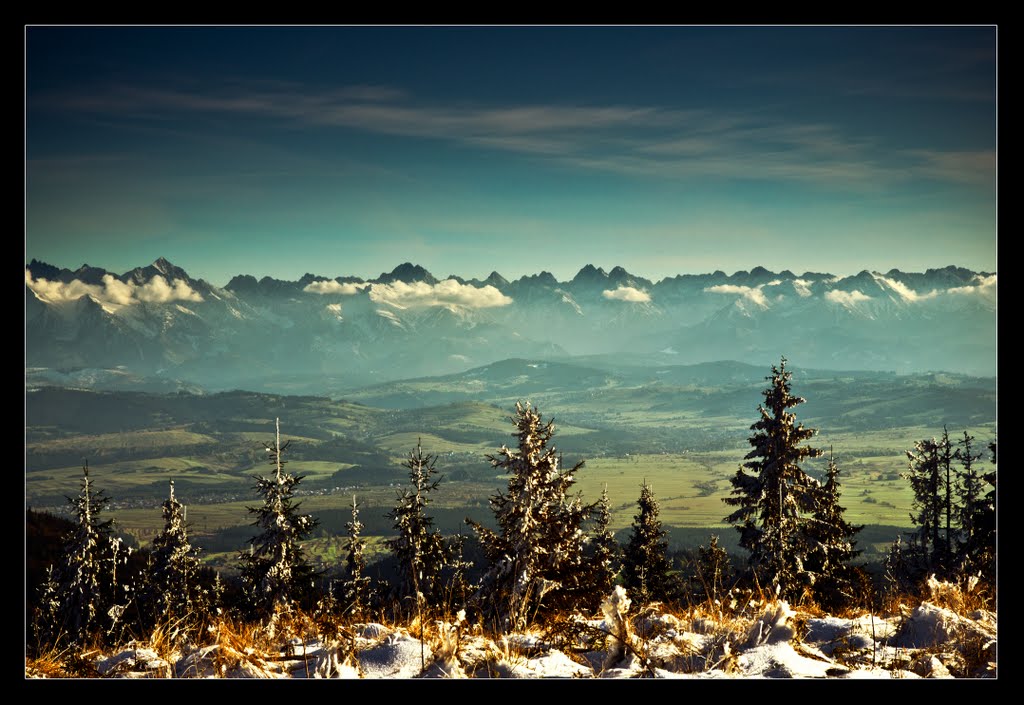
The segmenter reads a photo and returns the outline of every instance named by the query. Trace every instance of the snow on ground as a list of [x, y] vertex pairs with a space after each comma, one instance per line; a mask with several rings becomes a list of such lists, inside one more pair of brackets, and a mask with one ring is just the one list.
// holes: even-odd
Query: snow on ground
[[[650, 611], [631, 613], [625, 594], [610, 597], [602, 620], [576, 620], [576, 633], [554, 635], [535, 630], [491, 639], [465, 623], [463, 614], [455, 624], [438, 622], [422, 643], [415, 632], [371, 622], [354, 626], [335, 642], [295, 638], [282, 640], [279, 648], [261, 649], [221, 637], [216, 644], [161, 652], [144, 643], [133, 643], [117, 652], [92, 657], [97, 675], [110, 678], [466, 678], [818, 678], [906, 678], [995, 677], [997, 615], [980, 609], [965, 616], [927, 602], [892, 618], [867, 615], [849, 618], [803, 614], [781, 601], [729, 616], [694, 613], [682, 617]], [[43, 675], [30, 663], [25, 671], [28, 677]]]

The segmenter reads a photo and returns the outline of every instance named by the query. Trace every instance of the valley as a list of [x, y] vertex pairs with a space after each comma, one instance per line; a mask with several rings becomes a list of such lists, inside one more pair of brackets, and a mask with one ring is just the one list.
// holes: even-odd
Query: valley
[[[121, 529], [145, 545], [162, 526], [159, 504], [166, 498], [168, 480], [175, 480], [176, 494], [187, 505], [193, 536], [209, 561], [229, 571], [251, 533], [252, 475], [268, 472], [262, 442], [271, 439], [274, 419], [281, 418], [282, 440], [290, 440], [288, 469], [305, 476], [298, 490], [305, 510], [321, 520], [309, 550], [324, 562], [335, 562], [354, 494], [358, 498], [371, 558], [383, 552], [383, 539], [393, 532], [386, 515], [407, 478], [401, 463], [419, 440], [426, 452], [436, 455], [442, 482], [430, 505], [437, 525], [445, 534], [467, 533], [464, 518], [492, 521], [487, 499], [506, 484], [484, 457], [512, 439], [507, 419], [516, 400], [528, 399], [556, 423], [555, 445], [563, 454], [563, 467], [585, 460], [575, 485], [586, 501], [595, 501], [606, 484], [612, 503], [612, 528], [626, 537], [642, 480], [653, 485], [674, 550], [696, 546], [714, 532], [733, 551], [737, 533], [723, 522], [731, 478], [749, 447], [746, 441], [765, 382], [762, 368], [737, 362], [641, 367], [598, 357], [577, 362], [514, 358], [453, 375], [405, 380], [353, 390], [341, 398], [234, 391], [210, 394], [133, 392], [31, 387], [26, 397], [26, 504], [59, 513], [77, 487], [83, 461], [88, 461], [92, 477], [111, 499], [110, 512]], [[819, 431], [812, 445], [826, 450], [826, 456], [805, 464], [812, 475], [821, 476], [830, 446], [841, 471], [843, 501], [849, 521], [868, 525], [861, 543], [867, 559], [877, 559], [901, 529], [908, 529], [912, 491], [900, 475], [914, 441], [940, 433], [943, 422], [957, 435], [966, 429], [985, 444], [995, 437], [995, 379], [947, 374], [901, 375], [794, 368], [794, 391], [808, 400], [798, 408], [798, 420]]]

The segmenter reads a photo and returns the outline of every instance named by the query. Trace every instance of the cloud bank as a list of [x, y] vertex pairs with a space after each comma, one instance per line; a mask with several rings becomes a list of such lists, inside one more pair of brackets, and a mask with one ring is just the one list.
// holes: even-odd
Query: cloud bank
[[746, 299], [762, 307], [767, 307], [768, 303], [762, 289], [763, 285], [755, 287], [727, 284], [705, 287], [704, 292], [730, 294], [737, 294]]
[[854, 290], [849, 292], [838, 290], [832, 290], [825, 293], [825, 298], [830, 301], [845, 305], [853, 305], [862, 301], [870, 300], [872, 298], [858, 290]]
[[913, 302], [934, 298], [939, 292], [936, 290], [922, 294], [911, 289], [901, 282], [885, 277], [878, 277], [878, 280], [894, 290], [904, 301]]
[[979, 283], [972, 285], [951, 288], [946, 292], [953, 295], [977, 295], [989, 301], [995, 302], [997, 293], [997, 275], [993, 274], [985, 277], [976, 274], [975, 280]]
[[150, 281], [140, 285], [130, 282], [122, 282], [109, 273], [103, 276], [101, 285], [88, 284], [76, 279], [70, 282], [50, 281], [44, 278], [33, 279], [31, 272], [25, 268], [25, 284], [40, 297], [54, 303], [60, 303], [79, 299], [84, 296], [90, 296], [101, 303], [122, 306], [132, 305], [140, 302], [155, 303], [165, 303], [173, 301], [182, 301], [203, 302], [202, 296], [181, 279], [175, 279], [170, 285], [163, 276], [156, 275]]
[[643, 303], [651, 301], [650, 295], [645, 291], [631, 287], [620, 285], [614, 290], [603, 290], [602, 295], [605, 299], [636, 303]]
[[813, 294], [810, 288], [811, 282], [801, 279], [795, 279], [791, 281], [797, 294], [802, 298], [810, 297]]
[[334, 280], [314, 281], [305, 287], [302, 291], [324, 295], [329, 294], [352, 295], [371, 285], [363, 283], [362, 284], [348, 283], [340, 283]]
[[399, 281], [388, 284], [373, 284], [369, 289], [369, 298], [376, 303], [384, 303], [403, 308], [417, 308], [434, 306], [457, 305], [469, 308], [488, 308], [505, 306], [512, 303], [512, 299], [490, 285], [478, 288], [467, 284], [461, 284], [452, 278], [433, 285], [422, 282], [407, 283]]

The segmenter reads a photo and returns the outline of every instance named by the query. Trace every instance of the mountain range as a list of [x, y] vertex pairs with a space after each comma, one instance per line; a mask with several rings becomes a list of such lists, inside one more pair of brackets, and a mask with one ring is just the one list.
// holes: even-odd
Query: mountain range
[[222, 287], [211, 285], [162, 258], [119, 275], [87, 264], [74, 271], [33, 260], [26, 267], [26, 372], [28, 379], [91, 386], [161, 386], [165, 388], [250, 389], [297, 393], [334, 393], [398, 379], [450, 374], [517, 356], [555, 360], [585, 355], [614, 355], [637, 364], [679, 365], [729, 359], [766, 366], [784, 355], [799, 365], [830, 369], [882, 370], [908, 374], [936, 369], [992, 377], [996, 371], [996, 274], [951, 266], [919, 273], [863, 271], [848, 278], [813, 272], [773, 272], [761, 267], [733, 273], [684, 274], [654, 282], [618, 267], [607, 271], [589, 264], [564, 283], [545, 271], [510, 281], [496, 271], [483, 280], [453, 276], [441, 280], [422, 267], [406, 262], [372, 280], [306, 274], [296, 282], [241, 274]]

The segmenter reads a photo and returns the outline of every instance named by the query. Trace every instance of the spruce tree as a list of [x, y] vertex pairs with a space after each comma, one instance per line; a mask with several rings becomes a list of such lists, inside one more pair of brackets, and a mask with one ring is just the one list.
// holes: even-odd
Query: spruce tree
[[957, 494], [959, 502], [956, 509], [960, 533], [960, 543], [958, 549], [958, 563], [961, 569], [967, 572], [974, 572], [978, 557], [984, 556], [984, 545], [979, 539], [977, 524], [981, 517], [983, 502], [983, 478], [978, 472], [976, 464], [983, 454], [973, 452], [974, 437], [965, 430], [954, 455], [961, 465], [961, 469], [957, 474]]
[[346, 579], [342, 586], [344, 614], [357, 620], [367, 617], [372, 606], [373, 592], [370, 578], [364, 574], [366, 569], [364, 554], [365, 542], [361, 535], [363, 525], [359, 520], [359, 511], [355, 494], [352, 498], [352, 520], [346, 523], [346, 529], [349, 537], [346, 561]]
[[80, 492], [75, 498], [66, 497], [74, 513], [75, 526], [63, 539], [63, 561], [56, 568], [50, 567], [46, 581], [42, 586], [36, 622], [37, 635], [42, 642], [55, 646], [66, 643], [79, 644], [107, 629], [124, 608], [118, 603], [116, 572], [118, 539], [112, 539], [114, 521], [99, 519], [109, 500], [102, 490], [95, 491], [87, 462], [83, 468]]
[[718, 535], [710, 535], [708, 545], [700, 545], [690, 563], [688, 578], [690, 585], [690, 594], [699, 600], [711, 603], [721, 599], [726, 593], [726, 585], [730, 583], [732, 578], [732, 568], [729, 556], [725, 549], [718, 545]]
[[596, 607], [611, 593], [618, 568], [620, 549], [610, 529], [611, 515], [607, 484], [603, 488], [596, 509], [596, 519], [593, 536], [591, 541], [590, 566], [594, 596], [591, 606]]
[[906, 451], [909, 464], [907, 472], [902, 474], [910, 483], [914, 496], [911, 508], [910, 518], [918, 528], [915, 538], [915, 545], [905, 557], [911, 565], [915, 562], [913, 558], [916, 554], [923, 563], [916, 572], [929, 572], [944, 573], [942, 564], [945, 552], [941, 535], [941, 529], [946, 511], [944, 481], [941, 458], [943, 454], [939, 442], [932, 438], [916, 442], [913, 450]]
[[955, 454], [946, 426], [939, 440], [939, 459], [942, 476], [942, 484], [943, 494], [941, 498], [945, 527], [944, 538], [941, 549], [941, 564], [947, 573], [954, 569], [954, 550], [953, 517], [956, 511], [953, 499], [954, 491], [954, 472], [952, 467]]
[[[983, 475], [983, 479], [990, 489], [980, 498], [973, 522], [976, 551], [972, 554], [974, 568], [981, 571], [983, 579], [990, 585], [994, 587], [996, 579], [997, 517], [997, 469], [993, 470]], [[994, 466], [997, 461], [997, 445], [995, 441], [988, 445], [991, 452], [991, 462]]]
[[492, 465], [510, 476], [507, 491], [491, 496], [490, 503], [499, 527], [497, 533], [470, 519], [466, 520], [475, 530], [490, 564], [476, 597], [484, 613], [502, 623], [503, 627], [517, 629], [524, 627], [532, 615], [542, 608], [574, 609], [587, 600], [583, 567], [585, 535], [582, 525], [593, 509], [578, 497], [570, 497], [569, 493], [582, 462], [567, 471], [560, 469], [560, 458], [553, 447], [547, 447], [554, 433], [553, 421], [544, 422], [536, 408], [517, 402], [515, 416], [509, 419], [515, 427], [516, 448], [501, 447], [498, 454], [486, 456]]
[[800, 463], [806, 459], [821, 456], [822, 450], [800, 445], [817, 432], [796, 423], [794, 414], [787, 410], [806, 401], [791, 394], [791, 372], [786, 370], [787, 359], [783, 357], [779, 366], [772, 366], [769, 386], [762, 392], [766, 400], [758, 408], [760, 419], [750, 427], [754, 433], [748, 440], [753, 449], [744, 457], [746, 461], [731, 480], [734, 496], [723, 499], [727, 503], [738, 508], [724, 520], [735, 525], [740, 534], [740, 545], [749, 551], [750, 567], [759, 584], [789, 599], [797, 598], [810, 580], [803, 563], [809, 550], [800, 530], [802, 516], [814, 510], [819, 483], [801, 470]]
[[804, 532], [810, 551], [805, 566], [811, 577], [815, 595], [825, 609], [836, 609], [854, 600], [855, 574], [849, 563], [862, 552], [855, 550], [855, 536], [864, 527], [851, 525], [844, 518], [845, 509], [839, 504], [841, 493], [838, 477], [840, 473], [830, 449], [825, 481], [818, 491], [818, 498], [812, 516], [804, 525]]
[[667, 532], [663, 529], [659, 516], [660, 509], [652, 488], [644, 480], [638, 502], [639, 512], [634, 517], [630, 537], [624, 549], [622, 565], [622, 579], [627, 591], [638, 604], [645, 605], [651, 602], [668, 600], [672, 595], [671, 566], [667, 556]]
[[299, 513], [300, 503], [294, 500], [294, 491], [304, 476], [284, 472], [282, 455], [291, 443], [281, 444], [279, 422], [277, 418], [275, 441], [264, 444], [275, 472], [270, 477], [254, 476], [257, 492], [265, 499], [262, 507], [248, 507], [249, 513], [257, 515], [253, 525], [262, 530], [250, 540], [250, 551], [241, 553], [243, 583], [250, 608], [257, 615], [266, 615], [279, 610], [288, 610], [295, 602], [310, 596], [316, 572], [306, 558], [300, 542], [308, 537], [318, 523], [311, 515]]
[[402, 491], [393, 510], [388, 514], [398, 535], [385, 543], [396, 557], [399, 576], [397, 594], [399, 599], [412, 598], [416, 606], [435, 604], [441, 595], [441, 576], [446, 564], [446, 546], [440, 531], [432, 529], [433, 519], [427, 514], [428, 494], [437, 488], [440, 480], [434, 479], [436, 456], [424, 453], [419, 442], [414, 450], [403, 464], [409, 471], [411, 488]]
[[146, 601], [154, 620], [159, 618], [192, 622], [203, 616], [210, 606], [209, 596], [202, 586], [200, 580], [200, 562], [197, 549], [188, 540], [184, 506], [175, 497], [173, 480], [169, 480], [169, 496], [162, 506], [165, 527], [153, 541], [151, 553], [151, 564], [148, 570], [149, 597]]

